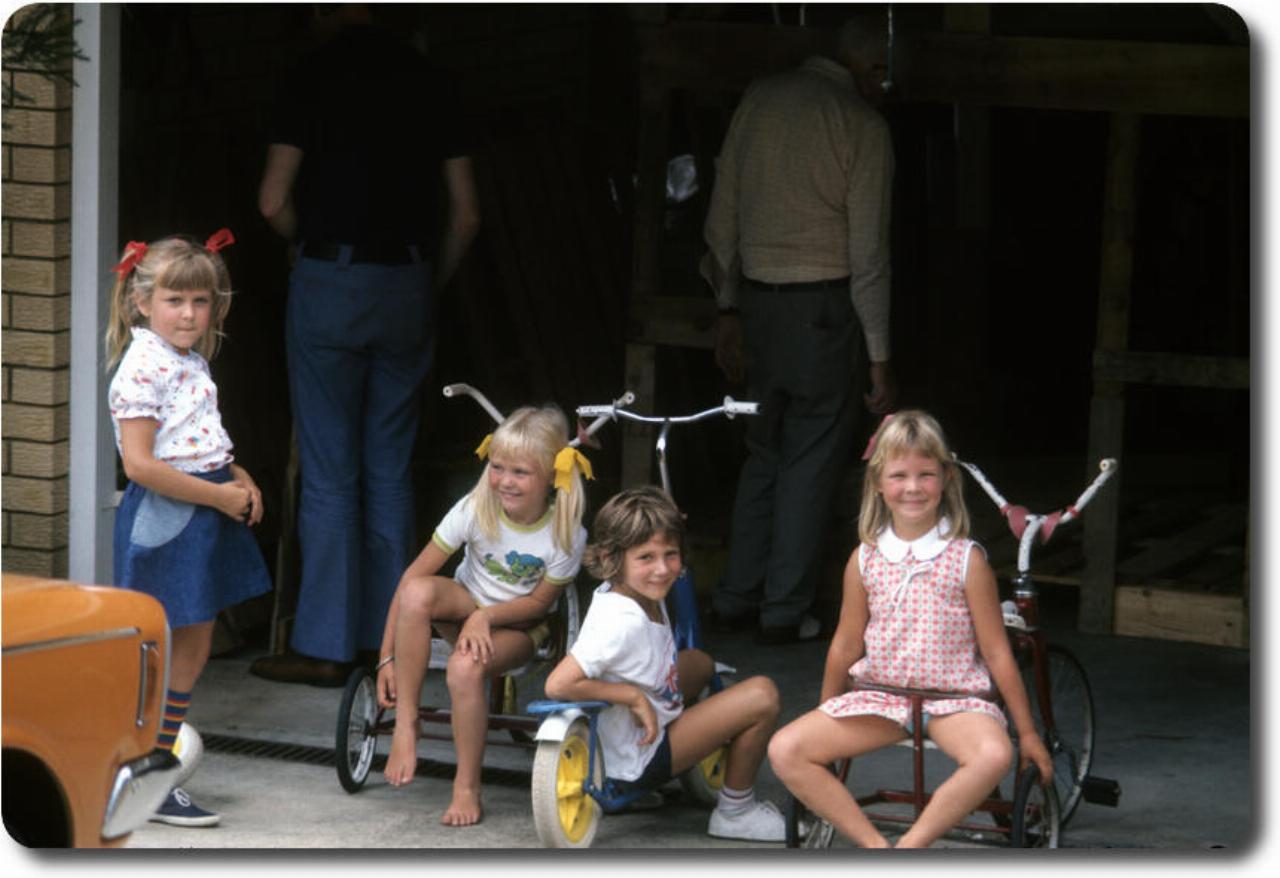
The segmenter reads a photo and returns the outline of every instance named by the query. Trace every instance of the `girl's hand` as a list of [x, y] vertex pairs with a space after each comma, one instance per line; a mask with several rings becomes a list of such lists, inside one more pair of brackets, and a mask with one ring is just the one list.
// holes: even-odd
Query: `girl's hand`
[[396, 686], [394, 668], [394, 662], [390, 662], [378, 670], [376, 684], [377, 697], [379, 705], [384, 708], [394, 708], [396, 704]]
[[1039, 770], [1042, 784], [1047, 785], [1054, 779], [1054, 768], [1052, 758], [1039, 735], [1033, 731], [1025, 734], [1019, 733], [1020, 768], [1024, 769], [1033, 762]]
[[253, 509], [252, 493], [239, 482], [234, 480], [229, 482], [221, 483], [216, 486], [217, 492], [217, 502], [214, 507], [235, 521], [246, 522]]
[[645, 730], [639, 742], [642, 746], [647, 745], [655, 740], [659, 731], [656, 712], [649, 700], [640, 690], [636, 688], [633, 698], [627, 706], [631, 711], [638, 725]]
[[494, 654], [489, 617], [483, 610], [478, 609], [468, 616], [461, 628], [456, 643], [456, 651], [465, 656], [469, 656], [475, 661], [485, 664], [492, 660]]
[[240, 466], [232, 464], [231, 469], [234, 482], [247, 489], [249, 493], [250, 506], [247, 518], [247, 523], [252, 526], [260, 522], [263, 516], [264, 509], [261, 492], [249, 473]]

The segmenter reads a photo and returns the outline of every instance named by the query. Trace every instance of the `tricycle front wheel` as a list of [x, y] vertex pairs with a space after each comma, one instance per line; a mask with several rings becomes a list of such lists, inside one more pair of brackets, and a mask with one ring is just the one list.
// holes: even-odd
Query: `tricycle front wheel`
[[599, 804], [586, 791], [586, 783], [589, 777], [597, 787], [603, 779], [603, 756], [598, 747], [592, 761], [589, 726], [585, 718], [572, 722], [562, 741], [539, 741], [534, 760], [531, 791], [535, 828], [540, 841], [547, 848], [590, 848], [598, 829], [602, 813]]

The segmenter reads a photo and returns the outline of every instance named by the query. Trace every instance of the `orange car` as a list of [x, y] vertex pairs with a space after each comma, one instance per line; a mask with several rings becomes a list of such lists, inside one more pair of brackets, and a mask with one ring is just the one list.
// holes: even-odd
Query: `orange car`
[[146, 821], [163, 800], [178, 774], [179, 763], [170, 751], [155, 748], [168, 680], [169, 630], [162, 606], [150, 596], [120, 589], [4, 574], [2, 590], [3, 757], [0, 798], [6, 830], [20, 843], [32, 847], [87, 847], [120, 846], [134, 829]]

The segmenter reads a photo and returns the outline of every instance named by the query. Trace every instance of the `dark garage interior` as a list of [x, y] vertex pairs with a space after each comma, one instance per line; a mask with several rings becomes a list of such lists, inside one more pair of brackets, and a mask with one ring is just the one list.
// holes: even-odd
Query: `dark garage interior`
[[[1041, 558], [1053, 622], [1088, 629], [1248, 647], [1252, 420], [1250, 377], [1253, 189], [1249, 33], [1227, 7], [1204, 4], [895, 4], [894, 93], [885, 108], [895, 142], [892, 349], [904, 406], [923, 407], [939, 416], [957, 449], [1034, 510], [1070, 501], [1103, 455], [1122, 461], [1116, 489]], [[703, 220], [723, 131], [746, 82], [817, 51], [852, 5], [828, 4], [394, 4], [375, 11], [459, 80], [480, 140], [475, 159], [483, 229], [445, 298], [436, 364], [426, 383], [415, 467], [422, 538], [477, 473], [470, 450], [489, 427], [477, 406], [442, 398], [439, 387], [462, 380], [484, 390], [499, 408], [550, 400], [568, 410], [636, 390], [641, 410], [672, 415], [698, 410], [745, 390], [726, 384], [711, 359], [713, 299], [697, 272]], [[255, 210], [276, 80], [310, 43], [312, 4], [124, 4], [123, 9], [120, 230], [130, 239], [232, 227], [240, 244], [227, 253], [237, 295], [214, 371], [227, 427], [268, 500], [258, 538], [276, 577], [276, 593], [225, 615], [221, 645], [283, 640], [296, 570], [288, 512], [290, 431], [283, 339], [287, 250]], [[743, 455], [739, 422], [672, 435], [672, 482], [691, 523], [690, 556], [705, 591], [723, 564], [735, 475]], [[590, 495], [595, 508], [622, 485], [650, 477], [646, 437], [607, 426]], [[856, 455], [828, 535], [821, 609], [833, 617], [839, 602], [839, 572], [856, 539]], [[982, 495], [969, 496], [994, 564], [1007, 571], [1015, 546]], [[685, 155], [697, 170], [697, 190], [679, 200], [667, 196], [667, 167]], [[405, 93], [403, 113], [423, 111]]]

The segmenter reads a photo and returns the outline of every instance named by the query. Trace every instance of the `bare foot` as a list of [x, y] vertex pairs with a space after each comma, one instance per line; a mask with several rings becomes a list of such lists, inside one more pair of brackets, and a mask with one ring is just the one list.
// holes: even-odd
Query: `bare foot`
[[441, 823], [448, 826], [460, 827], [474, 825], [482, 820], [482, 810], [479, 790], [475, 789], [455, 787], [451, 803], [441, 818]]
[[416, 745], [417, 737], [415, 728], [402, 727], [398, 723], [394, 730], [389, 754], [385, 765], [384, 776], [390, 785], [396, 787], [403, 786], [412, 781], [416, 773], [417, 761]]

